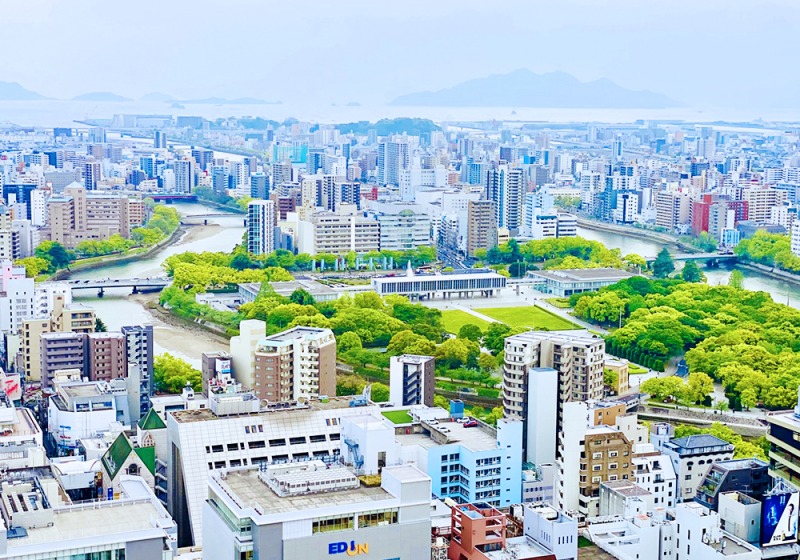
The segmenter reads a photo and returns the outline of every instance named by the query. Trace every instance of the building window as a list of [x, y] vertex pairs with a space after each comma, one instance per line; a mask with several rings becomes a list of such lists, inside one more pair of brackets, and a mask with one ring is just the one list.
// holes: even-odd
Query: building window
[[393, 524], [398, 522], [398, 508], [391, 508], [391, 509], [372, 511], [359, 514], [358, 519], [358, 527], [363, 528]]
[[312, 521], [312, 533], [321, 533], [348, 530], [352, 530], [354, 527], [354, 519], [352, 515], [348, 515], [346, 516], [336, 516], [317, 518]]

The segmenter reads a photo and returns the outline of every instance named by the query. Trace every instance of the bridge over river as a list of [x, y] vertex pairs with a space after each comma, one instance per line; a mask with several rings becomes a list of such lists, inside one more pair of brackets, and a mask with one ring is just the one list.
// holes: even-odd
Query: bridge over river
[[86, 279], [66, 280], [65, 283], [69, 284], [72, 290], [87, 289], [98, 290], [98, 297], [102, 297], [106, 288], [132, 288], [132, 293], [159, 291], [165, 288], [171, 283], [171, 279], [166, 277], [149, 277], [147, 278], [117, 278], [95, 279]]

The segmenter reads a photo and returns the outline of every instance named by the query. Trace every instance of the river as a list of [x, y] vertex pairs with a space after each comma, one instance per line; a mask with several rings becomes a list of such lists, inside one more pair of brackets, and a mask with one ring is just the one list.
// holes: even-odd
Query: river
[[[578, 227], [578, 235], [588, 239], [599, 241], [610, 248], [619, 248], [623, 255], [633, 253], [650, 257], [656, 255], [664, 245], [657, 242], [628, 236], [622, 234]], [[794, 308], [800, 308], [800, 288], [782, 281], [743, 268], [739, 268], [744, 277], [744, 288], [755, 291], [764, 291], [770, 293], [774, 300], [783, 303], [787, 303]], [[707, 282], [712, 285], [721, 284], [726, 284], [734, 267], [708, 268], [701, 265], [701, 269], [707, 278]], [[681, 267], [682, 263], [676, 263], [677, 268]]]
[[[187, 361], [196, 367], [200, 367], [202, 352], [228, 350], [228, 345], [218, 338], [199, 328], [181, 327], [165, 323], [142, 305], [145, 296], [130, 296], [131, 289], [126, 288], [105, 289], [105, 297], [99, 298], [94, 290], [78, 290], [73, 292], [73, 300], [92, 306], [96, 311], [97, 316], [105, 323], [109, 330], [118, 330], [124, 325], [152, 324], [154, 328], [154, 353], [168, 352]], [[121, 264], [112, 264], [97, 269], [77, 272], [71, 275], [70, 279], [127, 278], [156, 276], [163, 274], [162, 262], [169, 256], [186, 251], [230, 251], [241, 241], [244, 231], [242, 215], [231, 214], [231, 217], [209, 218], [207, 226], [190, 226], [178, 242], [165, 248], [154, 255], [137, 261]], [[191, 214], [220, 213], [218, 209], [196, 203], [181, 203], [174, 206], [183, 215]]]

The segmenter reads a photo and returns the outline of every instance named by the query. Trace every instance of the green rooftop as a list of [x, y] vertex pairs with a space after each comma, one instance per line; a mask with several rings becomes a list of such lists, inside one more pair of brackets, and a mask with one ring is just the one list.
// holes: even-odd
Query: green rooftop
[[162, 429], [166, 428], [166, 425], [160, 416], [151, 408], [145, 416], [141, 418], [137, 426], [143, 430], [149, 430]]
[[394, 410], [390, 411], [385, 411], [381, 414], [395, 424], [409, 424], [413, 422], [413, 419], [410, 415], [407, 410]]
[[115, 479], [121, 468], [132, 452], [136, 454], [148, 470], [154, 475], [155, 469], [155, 447], [147, 447], [133, 448], [132, 444], [128, 438], [124, 433], [120, 433], [116, 439], [111, 445], [102, 458], [103, 465], [109, 474], [111, 480]]

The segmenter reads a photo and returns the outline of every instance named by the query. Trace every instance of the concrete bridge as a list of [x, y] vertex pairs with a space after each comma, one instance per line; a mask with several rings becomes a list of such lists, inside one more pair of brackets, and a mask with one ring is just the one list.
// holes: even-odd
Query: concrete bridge
[[[737, 260], [737, 256], [733, 254], [709, 253], [679, 253], [670, 255], [674, 261], [714, 261], [718, 263], [721, 261], [733, 261]], [[645, 257], [646, 261], [651, 262], [655, 261], [657, 257]]]
[[160, 291], [166, 287], [171, 283], [171, 279], [166, 277], [150, 277], [148, 278], [119, 278], [68, 280], [64, 281], [74, 290], [81, 289], [93, 289], [98, 290], [98, 297], [102, 297], [106, 288], [132, 288], [132, 294], [143, 292]]

